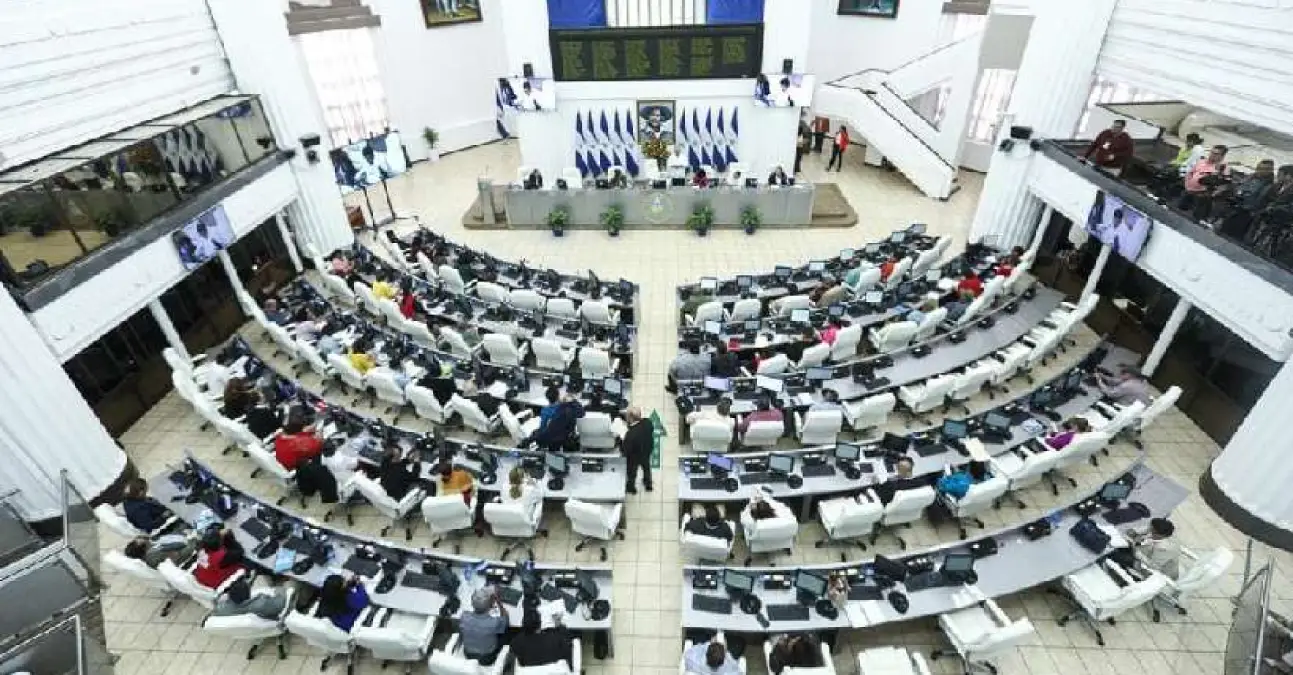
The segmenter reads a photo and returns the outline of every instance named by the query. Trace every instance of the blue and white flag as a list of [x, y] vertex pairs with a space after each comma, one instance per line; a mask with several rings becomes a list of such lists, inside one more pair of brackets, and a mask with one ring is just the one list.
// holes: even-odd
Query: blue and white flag
[[596, 134], [596, 126], [594, 120], [593, 111], [589, 110], [587, 113], [586, 127], [587, 141], [588, 146], [594, 145], [598, 142]]
[[697, 151], [696, 146], [693, 145], [688, 147], [688, 163], [691, 170], [696, 171], [701, 165], [701, 161]]
[[621, 148], [624, 146], [623, 135], [621, 125], [621, 121], [617, 113], [612, 112], [613, 121], [613, 126], [612, 143], [614, 147]]
[[612, 142], [610, 137], [608, 121], [605, 110], [601, 110], [600, 127], [601, 134], [599, 140], [604, 145], [610, 145]]
[[698, 109], [693, 109], [692, 120], [692, 134], [693, 144], [705, 142], [701, 133], [701, 128], [699, 120], [699, 114]]
[[575, 128], [576, 138], [576, 147], [581, 149], [585, 142], [582, 116], [577, 113], [576, 116]]
[[712, 166], [713, 163], [709, 153], [708, 145], [701, 145], [700, 162], [702, 166]]
[[641, 169], [635, 157], [635, 152], [629, 150], [625, 156], [625, 168], [632, 177], [636, 178], [640, 174]]
[[587, 177], [589, 172], [587, 165], [584, 160], [582, 152], [577, 147], [575, 154], [575, 165], [582, 177]]
[[739, 137], [738, 115], [739, 108], [734, 108], [731, 118], [732, 141], [734, 144]]
[[704, 131], [704, 136], [706, 144], [712, 144], [716, 141], [713, 134], [712, 119], [712, 109], [708, 109], [706, 115]]
[[724, 120], [724, 110], [720, 107], [716, 125], [718, 133], [716, 137], [716, 143], [724, 145], [727, 143], [728, 139], [725, 129]]
[[599, 162], [591, 146], [585, 151], [586, 160], [585, 160], [590, 174], [595, 177], [601, 173]]
[[634, 123], [631, 109], [625, 111], [624, 141], [626, 145], [636, 148], [635, 131]]

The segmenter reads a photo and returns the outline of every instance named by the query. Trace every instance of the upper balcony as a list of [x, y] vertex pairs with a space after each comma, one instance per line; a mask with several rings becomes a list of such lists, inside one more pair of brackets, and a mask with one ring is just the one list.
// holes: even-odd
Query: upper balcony
[[172, 232], [184, 222], [214, 205], [231, 191], [284, 161], [259, 101], [255, 96], [220, 96], [197, 105], [0, 173], [0, 279], [31, 311], [146, 245]]

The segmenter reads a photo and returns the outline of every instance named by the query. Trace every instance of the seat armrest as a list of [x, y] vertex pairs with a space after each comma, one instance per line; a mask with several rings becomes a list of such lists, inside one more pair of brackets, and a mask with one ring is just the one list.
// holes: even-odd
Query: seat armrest
[[237, 581], [246, 577], [248, 577], [250, 582], [249, 572], [245, 569], [240, 569], [218, 586], [215, 590], [216, 597], [218, 597], [226, 593], [229, 587], [233, 585]]
[[911, 652], [909, 656], [913, 664], [915, 675], [931, 675], [931, 672], [924, 656], [918, 652]]
[[418, 507], [426, 497], [426, 491], [419, 487], [410, 491], [398, 504], [401, 515], [406, 515], [411, 512], [414, 508]]
[[422, 646], [422, 651], [426, 652], [434, 636], [438, 618], [436, 615], [430, 615], [425, 617], [423, 628], [418, 637], [419, 642]]
[[444, 646], [443, 650], [446, 654], [455, 655], [459, 648], [460, 638], [460, 634], [456, 632], [453, 632]]
[[528, 407], [523, 409], [519, 412], [514, 414], [518, 422], [522, 421], [534, 415], [534, 411]]
[[796, 411], [792, 414], [794, 415], [797, 433], [797, 435], [802, 435], [804, 427], [805, 421], [805, 415], [798, 411]]
[[1104, 563], [1104, 568], [1110, 575], [1115, 577], [1121, 581], [1124, 585], [1124, 589], [1135, 584], [1136, 580], [1131, 577], [1119, 564], [1107, 559]]
[[619, 372], [621, 360], [617, 358], [611, 360], [610, 365], [610, 370], [612, 375]]
[[981, 602], [984, 608], [998, 625], [1002, 627], [1008, 626], [1012, 623], [1010, 619], [1004, 612], [999, 605], [994, 599], [985, 597]]
[[606, 523], [612, 530], [620, 523], [622, 518], [624, 505], [622, 501], [613, 505], [606, 513]]
[[749, 369], [743, 366], [742, 365], [741, 370], [741, 371], [744, 377], [752, 377], [753, 375]]
[[572, 640], [572, 655], [573, 661], [571, 672], [575, 675], [580, 675], [582, 672], [582, 643], [580, 638], [577, 637]]

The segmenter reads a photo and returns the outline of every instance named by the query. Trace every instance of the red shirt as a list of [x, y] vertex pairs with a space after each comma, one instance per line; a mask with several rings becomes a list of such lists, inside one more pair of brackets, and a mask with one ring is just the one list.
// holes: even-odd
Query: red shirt
[[997, 275], [1007, 277], [1013, 272], [1014, 266], [1008, 263], [1003, 262], [998, 264], [995, 270]]
[[845, 129], [841, 129], [836, 135], [834, 141], [836, 146], [838, 146], [842, 149], [846, 148], [850, 141], [849, 133]]
[[295, 470], [301, 463], [319, 455], [323, 446], [322, 440], [313, 433], [303, 433], [279, 436], [275, 441], [275, 456], [278, 462], [289, 470]]
[[407, 293], [401, 298], [399, 308], [401, 313], [406, 319], [410, 319], [414, 318], [416, 301], [414, 295], [411, 293]]
[[983, 282], [977, 277], [967, 277], [958, 283], [958, 291], [962, 293], [969, 293], [976, 297], [982, 293], [983, 289]]
[[241, 569], [240, 565], [221, 566], [228, 551], [222, 547], [216, 550], [208, 552], [204, 551], [200, 554], [199, 561], [193, 572], [194, 577], [200, 584], [209, 588], [217, 588]]
[[880, 268], [881, 276], [881, 280], [884, 281], [891, 275], [896, 265], [895, 261], [887, 261], [881, 264]]
[[1116, 133], [1107, 129], [1100, 132], [1086, 150], [1084, 157], [1090, 160], [1094, 154], [1094, 163], [1102, 167], [1121, 168], [1134, 153], [1134, 141], [1125, 131]]

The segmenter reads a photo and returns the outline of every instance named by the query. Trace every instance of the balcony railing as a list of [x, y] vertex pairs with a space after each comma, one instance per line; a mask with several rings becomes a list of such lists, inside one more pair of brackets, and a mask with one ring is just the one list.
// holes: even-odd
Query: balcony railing
[[277, 145], [257, 97], [221, 96], [193, 107], [0, 173], [0, 280], [19, 291], [36, 286], [76, 262], [142, 228], [146, 224], [197, 197], [277, 151]]

